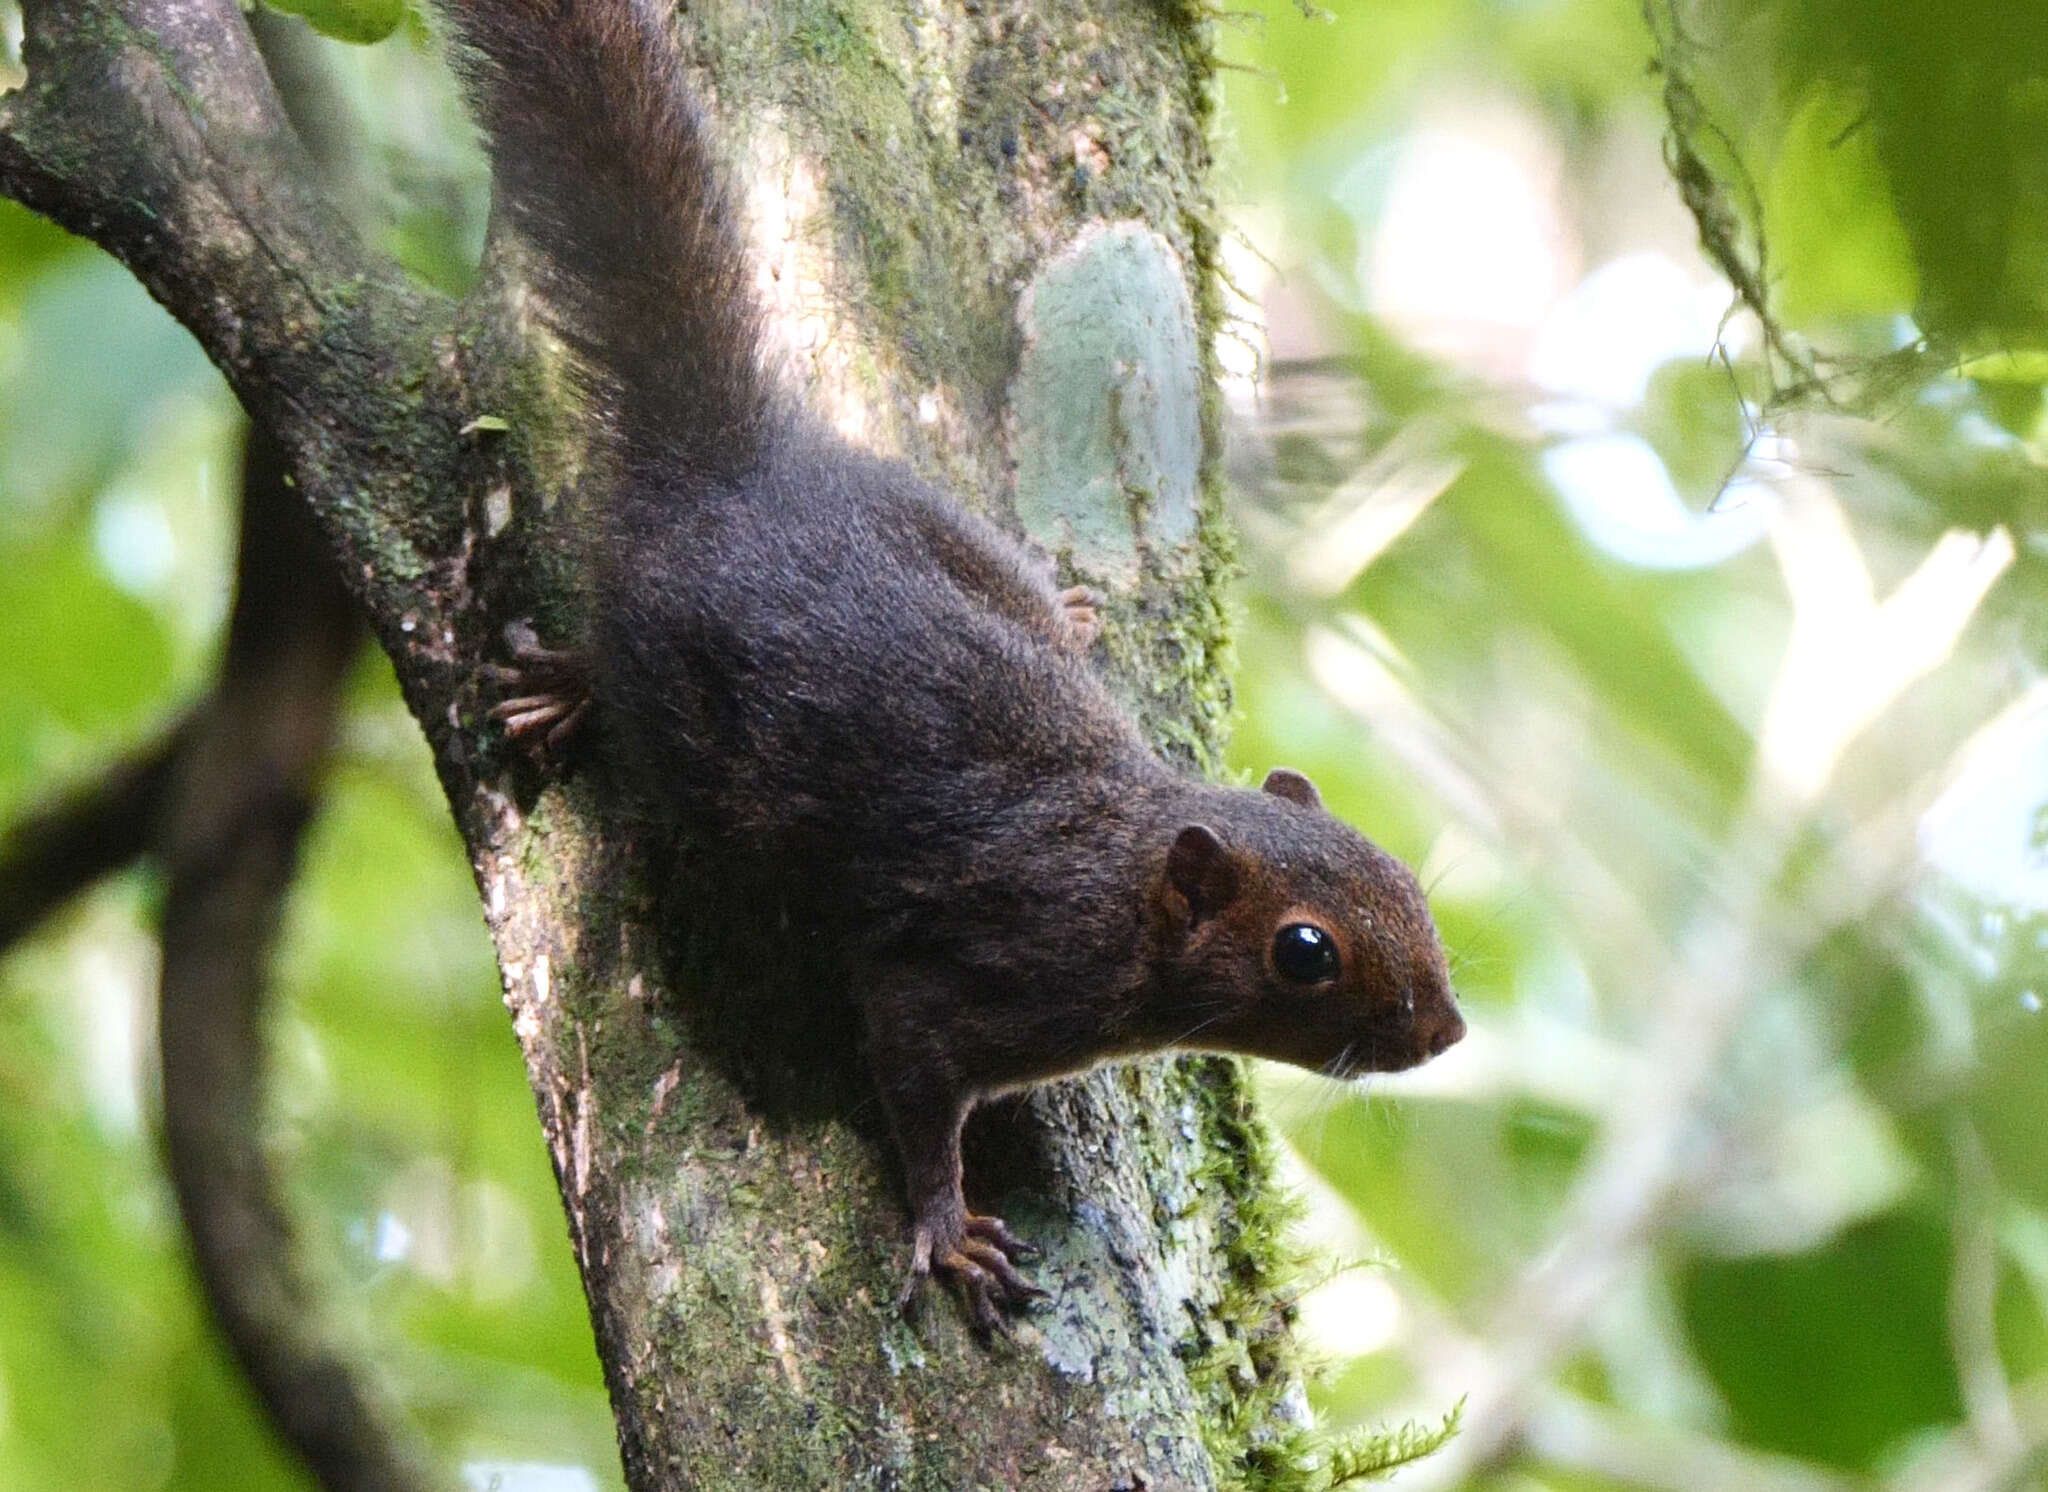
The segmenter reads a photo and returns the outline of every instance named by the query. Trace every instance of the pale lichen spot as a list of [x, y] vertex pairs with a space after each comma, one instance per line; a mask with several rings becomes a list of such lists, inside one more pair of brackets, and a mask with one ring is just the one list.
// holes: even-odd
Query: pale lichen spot
[[763, 1320], [768, 1332], [770, 1343], [791, 1391], [800, 1395], [806, 1391], [802, 1368], [789, 1332], [789, 1316], [782, 1303], [779, 1286], [772, 1272], [765, 1266], [756, 1271], [759, 1286]]
[[1161, 235], [1140, 222], [1093, 223], [1036, 273], [1019, 302], [1017, 316], [1024, 344], [1011, 390], [1017, 515], [1030, 535], [1094, 579], [1134, 583], [1144, 554], [1164, 555], [1194, 541], [1199, 513], [1204, 378], [1194, 311], [1181, 258]]

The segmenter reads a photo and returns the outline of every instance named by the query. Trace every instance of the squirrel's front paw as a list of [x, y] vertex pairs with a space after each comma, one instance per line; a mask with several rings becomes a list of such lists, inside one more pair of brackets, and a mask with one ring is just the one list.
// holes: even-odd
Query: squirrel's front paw
[[1100, 633], [1100, 610], [1106, 603], [1102, 593], [1087, 585], [1076, 585], [1061, 591], [1057, 596], [1066, 645], [1074, 653], [1086, 653]]
[[898, 1305], [906, 1308], [929, 1276], [937, 1274], [954, 1284], [966, 1302], [974, 1329], [984, 1338], [1007, 1330], [1003, 1311], [1023, 1309], [1036, 1301], [1050, 1298], [1050, 1293], [1027, 1280], [1015, 1267], [1015, 1262], [1036, 1256], [1037, 1250], [1013, 1235], [1000, 1218], [966, 1213], [956, 1225], [945, 1222], [919, 1223], [914, 1236], [912, 1269]]
[[504, 725], [507, 735], [542, 758], [561, 752], [584, 722], [591, 708], [587, 663], [580, 653], [543, 647], [530, 624], [519, 622], [506, 627], [506, 639], [515, 663], [509, 666], [495, 664], [488, 670], [495, 681], [520, 692], [516, 697], [504, 699], [489, 711], [489, 718]]

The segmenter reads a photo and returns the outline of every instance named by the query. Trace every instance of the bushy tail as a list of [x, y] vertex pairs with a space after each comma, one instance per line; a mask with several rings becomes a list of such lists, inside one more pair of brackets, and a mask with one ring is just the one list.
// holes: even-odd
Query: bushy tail
[[596, 394], [607, 402], [627, 460], [677, 462], [700, 471], [722, 471], [750, 462], [767, 422], [768, 379], [759, 362], [759, 317], [729, 196], [720, 180], [666, 20], [649, 0], [439, 0], [461, 43], [456, 60], [490, 144], [498, 207], [540, 258], [536, 273], [554, 327], [582, 362]]

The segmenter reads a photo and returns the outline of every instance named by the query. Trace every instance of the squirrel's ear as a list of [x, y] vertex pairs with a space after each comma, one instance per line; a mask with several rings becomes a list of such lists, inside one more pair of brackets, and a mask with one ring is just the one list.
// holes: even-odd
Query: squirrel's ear
[[1295, 803], [1306, 808], [1319, 809], [1323, 807], [1319, 792], [1311, 781], [1303, 774], [1290, 768], [1276, 767], [1267, 774], [1261, 788], [1266, 793]]
[[1232, 857], [1214, 831], [1203, 825], [1190, 825], [1179, 830], [1166, 862], [1169, 882], [1188, 904], [1192, 922], [1197, 924], [1217, 914], [1235, 898], [1238, 890], [1238, 869]]

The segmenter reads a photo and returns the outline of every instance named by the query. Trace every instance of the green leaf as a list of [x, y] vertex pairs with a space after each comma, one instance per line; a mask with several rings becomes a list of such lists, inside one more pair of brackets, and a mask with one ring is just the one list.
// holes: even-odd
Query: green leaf
[[1904, 314], [1913, 310], [1919, 287], [1914, 257], [1893, 206], [1889, 184], [1866, 120], [1867, 102], [1849, 90], [1824, 82], [1813, 85], [1793, 118], [1768, 185], [1764, 216], [1775, 282], [1774, 308], [1786, 324], [1800, 327], [1857, 317]]
[[137, 735], [172, 703], [166, 685], [173, 659], [169, 638], [149, 609], [110, 585], [94, 561], [82, 535], [69, 532], [44, 545], [0, 546], [0, 614], [9, 620], [8, 665], [0, 677], [0, 805], [37, 796], [55, 783], [23, 780], [16, 775], [68, 762], [86, 743]]
[[2034, 385], [2048, 384], [2048, 349], [2008, 349], [1965, 359], [1955, 370], [1960, 376], [1982, 382], [2011, 383]]
[[396, 30], [406, 12], [405, 0], [265, 0], [275, 10], [301, 17], [319, 33], [350, 44], [367, 45], [382, 41]]
[[[19, 293], [19, 318], [0, 327], [0, 410], [0, 514], [12, 527], [63, 500], [81, 497], [108, 478], [172, 396], [218, 389], [221, 382], [187, 332], [155, 304], [134, 278], [109, 257], [93, 252], [44, 258]], [[13, 267], [0, 260], [0, 301], [12, 297]]]
[[1759, 1447], [1855, 1469], [1872, 1468], [1890, 1447], [1925, 1429], [1959, 1420], [1963, 1407], [1947, 1345], [1949, 1230], [1932, 1212], [1897, 1211], [1843, 1233], [1824, 1248], [1794, 1256], [1697, 1261], [1680, 1285], [1683, 1310], [1696, 1352], [1724, 1398], [1740, 1439]]

